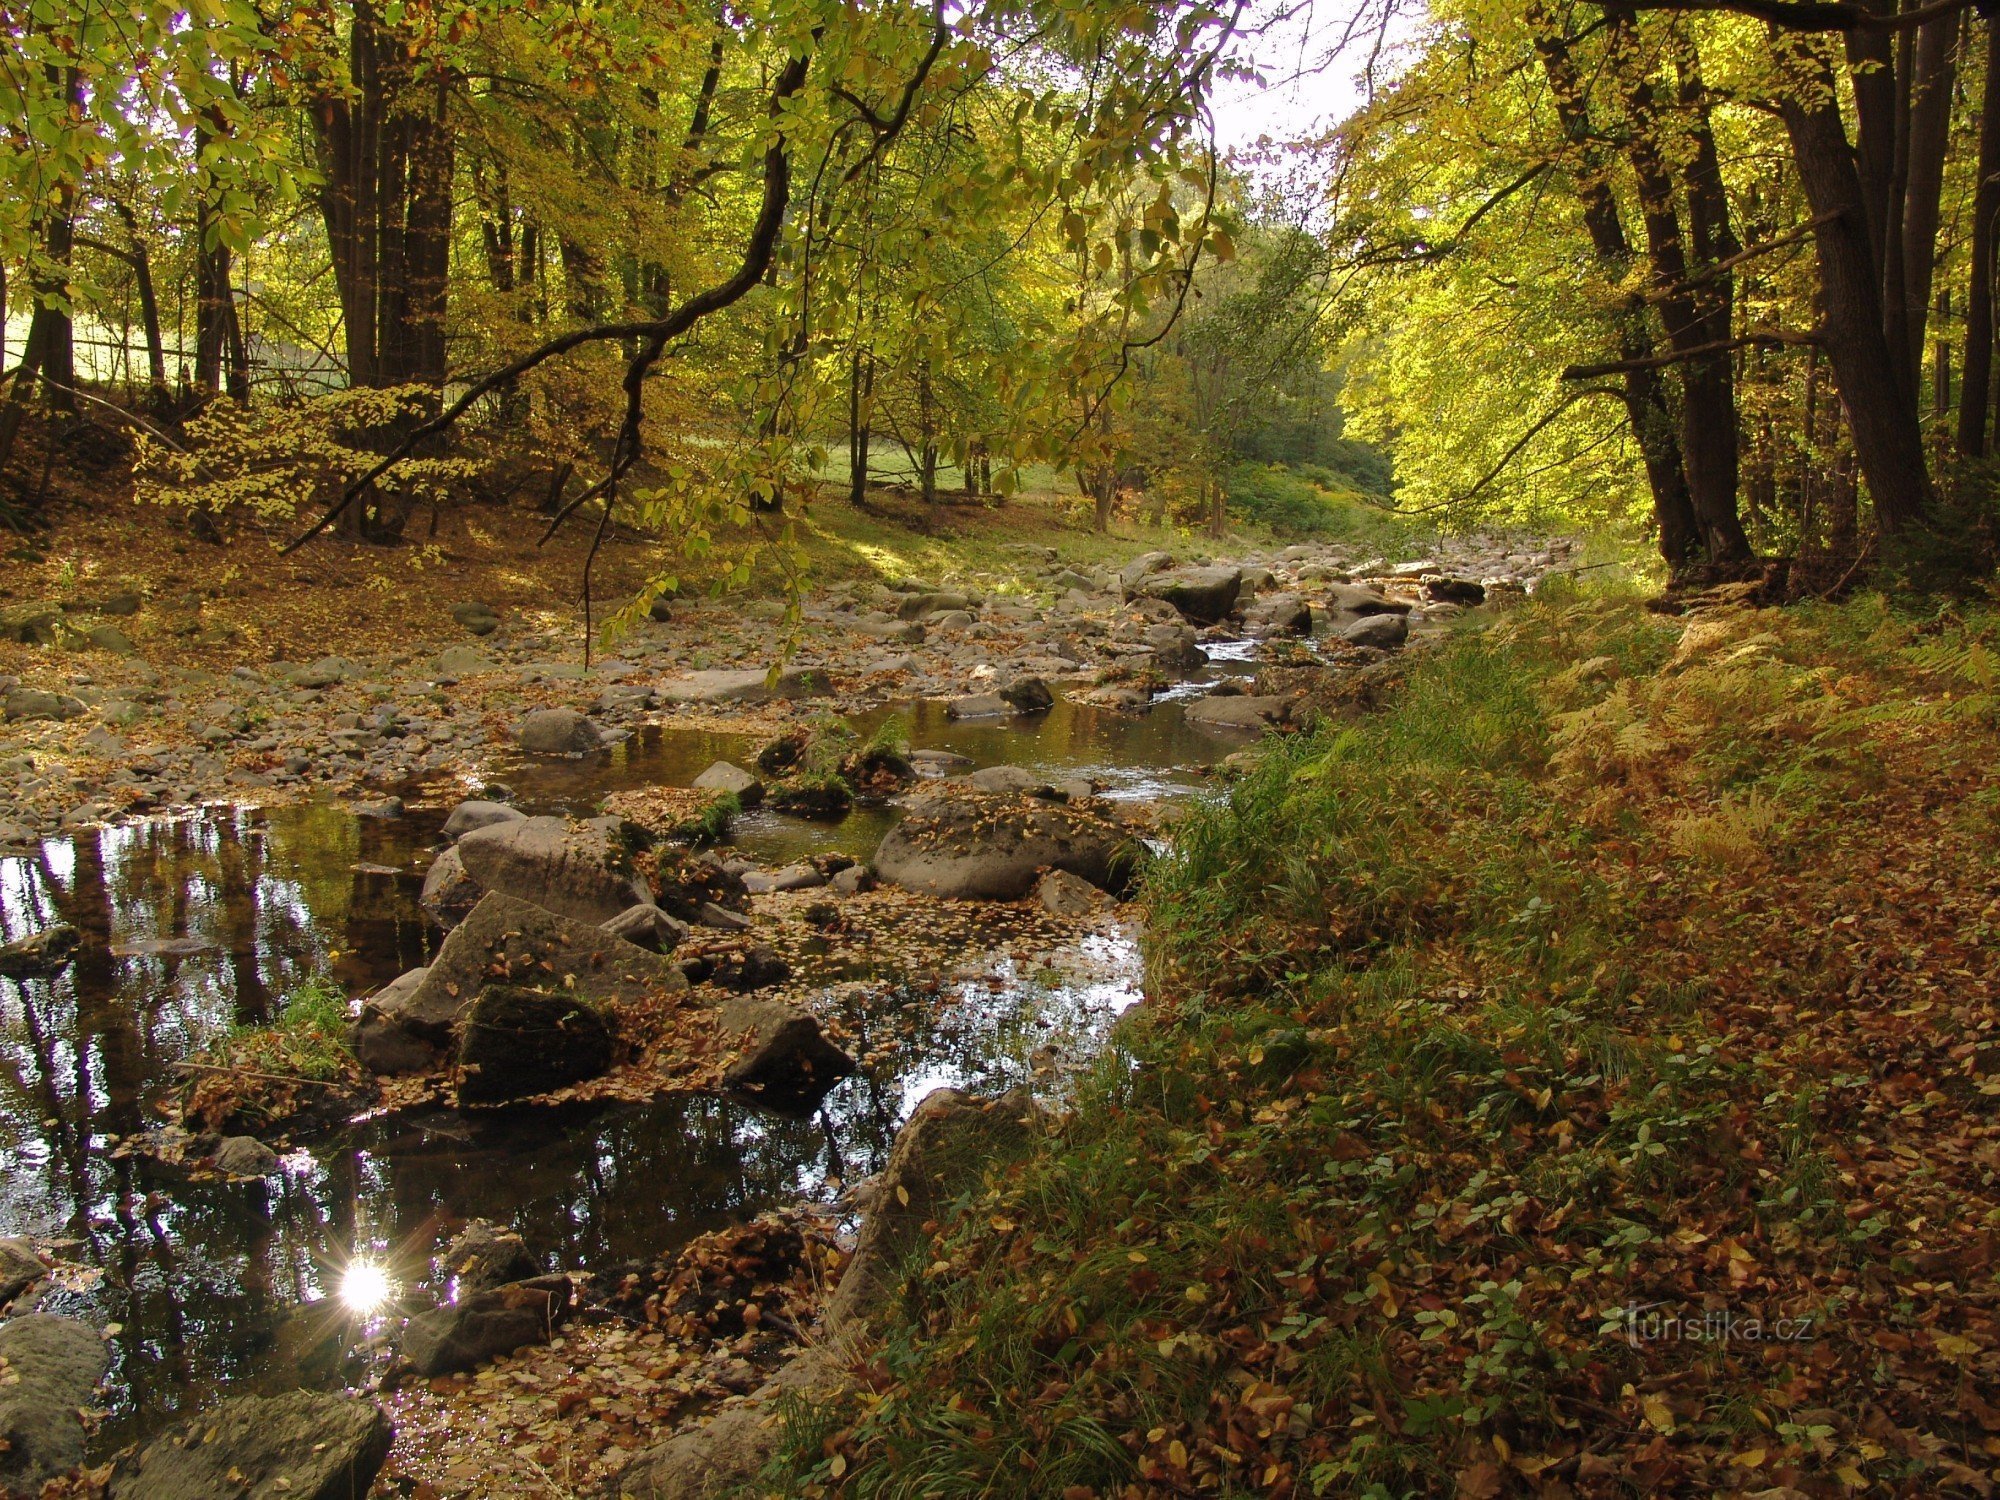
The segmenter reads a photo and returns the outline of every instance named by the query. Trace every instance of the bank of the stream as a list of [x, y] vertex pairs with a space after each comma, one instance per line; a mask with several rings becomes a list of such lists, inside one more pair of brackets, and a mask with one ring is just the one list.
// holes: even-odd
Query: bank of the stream
[[1989, 1494], [2000, 1448], [2000, 1344], [1990, 1252], [2000, 1212], [1993, 1113], [2000, 1000], [1994, 615], [1882, 604], [1652, 615], [1630, 599], [1554, 592], [1417, 663], [1394, 706], [1369, 722], [1269, 746], [1260, 769], [1186, 821], [1149, 887], [1149, 998], [1045, 1140], [990, 1165], [908, 1259], [894, 1326], [859, 1400], [790, 1410], [789, 1452], [761, 1489], [800, 1496], [1541, 1493]]

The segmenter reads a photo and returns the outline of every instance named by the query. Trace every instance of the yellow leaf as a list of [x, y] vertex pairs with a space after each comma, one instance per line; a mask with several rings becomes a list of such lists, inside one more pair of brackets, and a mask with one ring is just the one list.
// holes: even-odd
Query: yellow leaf
[[844, 1454], [836, 1454], [831, 1463], [829, 1470], [832, 1477], [837, 1479], [843, 1476], [847, 1468], [847, 1462]]
[[1185, 1446], [1178, 1438], [1169, 1444], [1168, 1451], [1169, 1461], [1177, 1468], [1186, 1468], [1188, 1460], [1188, 1455]]
[[1641, 1399], [1646, 1422], [1662, 1434], [1672, 1434], [1676, 1428], [1676, 1421], [1670, 1405], [1664, 1397], [1657, 1394], [1648, 1394]]
[[1868, 1482], [1864, 1475], [1851, 1463], [1835, 1468], [1835, 1475], [1844, 1486], [1857, 1489], [1865, 1487]]
[[899, 1184], [896, 1189], [896, 1194], [899, 1204], [906, 1207], [910, 1204], [910, 1196], [906, 1186]]
[[1728, 1462], [1733, 1466], [1747, 1468], [1756, 1468], [1763, 1464], [1767, 1456], [1766, 1449], [1759, 1447], [1732, 1456]]

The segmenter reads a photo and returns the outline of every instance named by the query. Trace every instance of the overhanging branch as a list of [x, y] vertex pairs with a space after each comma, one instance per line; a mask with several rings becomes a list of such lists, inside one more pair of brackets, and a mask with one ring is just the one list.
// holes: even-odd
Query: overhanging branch
[[1606, 376], [1660, 369], [1750, 347], [1790, 347], [1817, 346], [1823, 342], [1820, 335], [1814, 333], [1758, 332], [1654, 355], [1604, 363], [1571, 365], [1564, 370], [1561, 378], [1567, 381], [1599, 379]]

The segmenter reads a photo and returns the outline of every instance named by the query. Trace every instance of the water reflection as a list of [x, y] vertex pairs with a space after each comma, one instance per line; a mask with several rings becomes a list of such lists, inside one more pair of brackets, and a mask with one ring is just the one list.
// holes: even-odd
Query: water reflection
[[[290, 1385], [316, 1372], [297, 1348], [295, 1310], [336, 1298], [349, 1265], [381, 1264], [395, 1280], [423, 1278], [436, 1243], [469, 1217], [511, 1222], [532, 1248], [566, 1266], [602, 1266], [671, 1249], [693, 1235], [771, 1204], [830, 1193], [837, 1182], [878, 1168], [898, 1125], [925, 1091], [945, 1082], [996, 1088], [1046, 1079], [1048, 1048], [1089, 1043], [1132, 998], [1137, 962], [1129, 937], [1095, 938], [1080, 978], [1004, 971], [936, 998], [842, 992], [859, 1053], [894, 1043], [807, 1119], [788, 1119], [707, 1097], [593, 1111], [434, 1115], [369, 1123], [286, 1159], [284, 1173], [259, 1184], [196, 1183], [115, 1147], [153, 1122], [152, 1103], [176, 1081], [173, 1068], [236, 1023], [260, 1021], [301, 978], [329, 973], [355, 995], [426, 959], [431, 944], [415, 899], [439, 826], [436, 811], [388, 822], [355, 819], [338, 808], [309, 806], [265, 811], [226, 810], [51, 839], [32, 858], [0, 859], [0, 942], [63, 920], [86, 935], [75, 962], [55, 979], [0, 980], [0, 1233], [32, 1235], [83, 1269], [57, 1277], [41, 1305], [115, 1330], [104, 1453], [207, 1401], [226, 1386]], [[698, 771], [719, 753], [707, 745], [677, 752]]]

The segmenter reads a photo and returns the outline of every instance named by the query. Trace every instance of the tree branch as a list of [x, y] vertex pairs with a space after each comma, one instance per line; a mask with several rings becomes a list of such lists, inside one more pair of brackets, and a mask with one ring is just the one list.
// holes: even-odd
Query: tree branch
[[1852, 0], [1591, 0], [1611, 10], [1661, 10], [1677, 12], [1729, 12], [1755, 17], [1787, 31], [1818, 32], [1865, 30], [1911, 31], [1931, 21], [1981, 4], [1981, 0], [1937, 0], [1897, 14], [1879, 14]]
[[1586, 380], [1633, 372], [1660, 369], [1747, 347], [1785, 347], [1818, 346], [1824, 341], [1818, 333], [1757, 332], [1661, 354], [1603, 363], [1569, 366], [1561, 373], [1564, 380]]
[[[765, 152], [763, 199], [737, 271], [726, 280], [692, 296], [661, 318], [638, 322], [594, 325], [553, 338], [476, 382], [435, 417], [415, 427], [402, 441], [361, 477], [350, 483], [312, 526], [283, 549], [286, 555], [328, 530], [374, 482], [415, 451], [424, 441], [449, 429], [481, 398], [548, 360], [586, 344], [634, 339], [646, 341], [641, 353], [630, 362], [627, 377], [630, 400], [608, 484], [614, 484], [638, 457], [637, 382], [659, 357], [659, 350], [703, 319], [733, 304], [761, 281], [771, 261], [790, 199], [790, 160], [787, 140], [781, 130]], [[803, 85], [811, 56], [810, 52], [791, 59], [775, 80], [768, 113], [774, 118]]]

